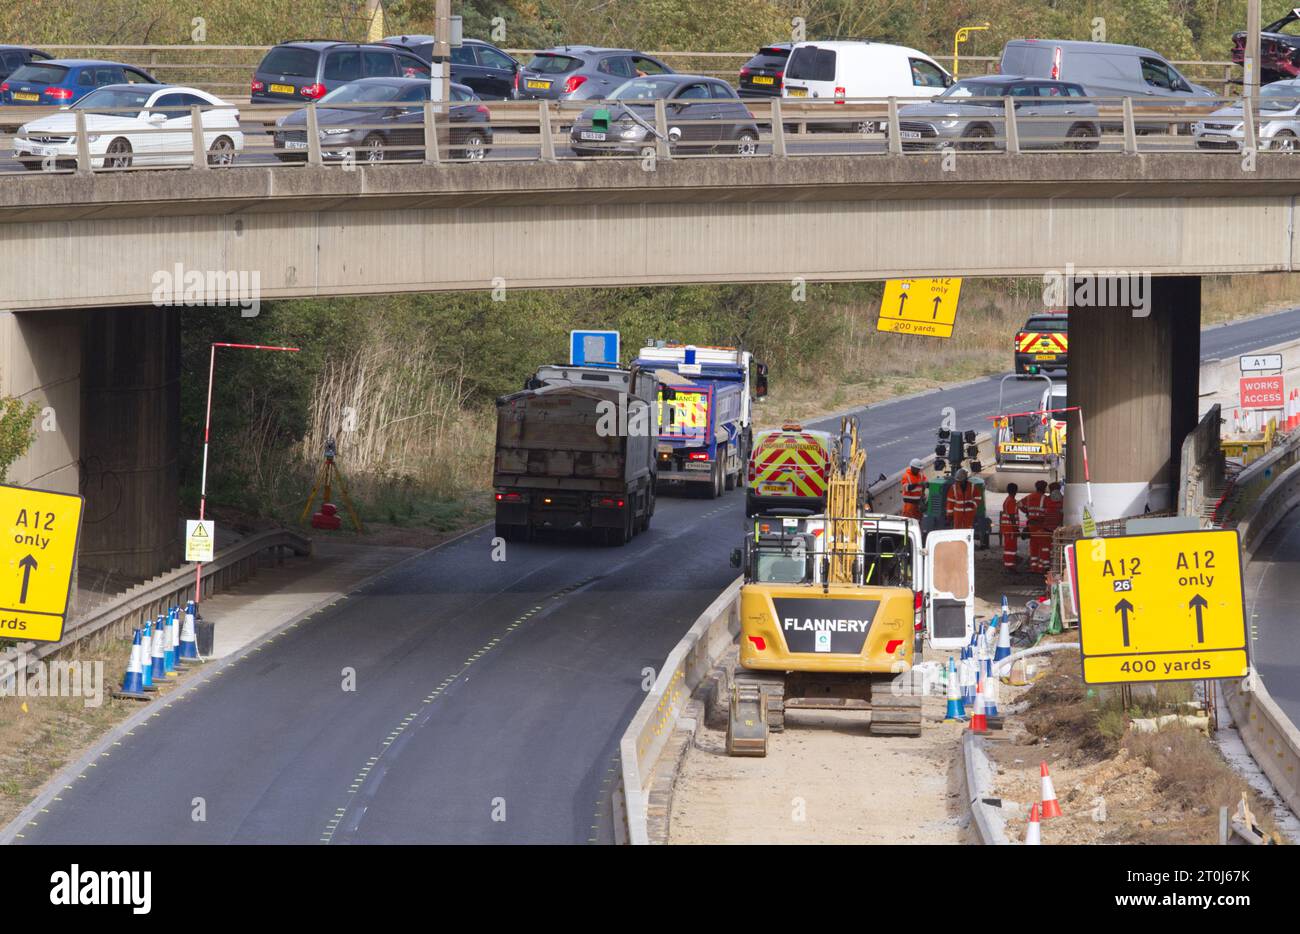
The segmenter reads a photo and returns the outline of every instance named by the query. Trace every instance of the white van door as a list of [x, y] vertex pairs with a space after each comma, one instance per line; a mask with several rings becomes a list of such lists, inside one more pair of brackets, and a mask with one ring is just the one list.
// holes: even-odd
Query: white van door
[[787, 62], [783, 82], [783, 95], [792, 98], [820, 98], [833, 99], [839, 72], [839, 53], [835, 47], [813, 43], [800, 43], [795, 45]]
[[968, 643], [974, 632], [974, 548], [973, 529], [944, 529], [931, 531], [926, 540], [925, 555], [926, 625], [930, 645], [937, 649], [959, 649]]

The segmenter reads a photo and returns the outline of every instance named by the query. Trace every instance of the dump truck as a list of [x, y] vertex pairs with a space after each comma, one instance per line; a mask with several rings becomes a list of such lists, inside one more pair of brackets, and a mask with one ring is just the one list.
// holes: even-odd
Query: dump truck
[[817, 516], [772, 514], [750, 518], [743, 546], [732, 553], [732, 565], [741, 568], [739, 656], [731, 675], [726, 750], [732, 756], [766, 756], [769, 733], [784, 730], [786, 708], [869, 708], [871, 735], [919, 735], [922, 728], [922, 692], [909, 676], [927, 644], [936, 649], [960, 648], [968, 642], [974, 627], [974, 570], [972, 529], [933, 530], [924, 540], [916, 519], [866, 511], [861, 481], [866, 463], [854, 424], [846, 424], [838, 435], [828, 485], [826, 512]]
[[528, 541], [540, 530], [588, 532], [598, 543], [621, 546], [649, 527], [655, 504], [656, 465], [654, 448], [656, 383], [653, 374], [637, 367], [551, 365], [540, 368], [520, 392], [499, 397], [493, 483], [496, 509], [496, 535], [508, 541]]
[[733, 347], [700, 347], [656, 341], [642, 348], [635, 365], [654, 371], [658, 386], [658, 433], [656, 451], [659, 484], [683, 484], [698, 487], [711, 499], [742, 484], [752, 440], [752, 392], [760, 397], [766, 393], [766, 368], [752, 360], [751, 354]]

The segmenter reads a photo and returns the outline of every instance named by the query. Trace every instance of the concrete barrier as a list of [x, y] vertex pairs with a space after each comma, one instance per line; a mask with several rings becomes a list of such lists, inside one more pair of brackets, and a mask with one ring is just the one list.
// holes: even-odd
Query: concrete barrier
[[650, 779], [657, 761], [694, 691], [740, 632], [739, 593], [741, 581], [738, 577], [701, 615], [669, 654], [654, 683], [620, 741], [621, 783], [614, 796], [616, 842], [643, 845], [649, 844], [647, 820]]
[[1005, 819], [1000, 806], [989, 802], [994, 773], [985, 751], [982, 738], [968, 731], [963, 734], [962, 741], [965, 787], [972, 818], [972, 825], [982, 845], [1009, 845], [1010, 841], [1005, 832]]

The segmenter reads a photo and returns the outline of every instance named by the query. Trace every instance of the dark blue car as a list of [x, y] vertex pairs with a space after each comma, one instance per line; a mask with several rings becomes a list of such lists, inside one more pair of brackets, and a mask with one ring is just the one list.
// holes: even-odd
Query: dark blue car
[[17, 68], [0, 87], [0, 103], [7, 105], [70, 105], [98, 87], [114, 84], [158, 84], [156, 80], [146, 72], [133, 66], [108, 61], [73, 59], [51, 59], [44, 61], [31, 61]]

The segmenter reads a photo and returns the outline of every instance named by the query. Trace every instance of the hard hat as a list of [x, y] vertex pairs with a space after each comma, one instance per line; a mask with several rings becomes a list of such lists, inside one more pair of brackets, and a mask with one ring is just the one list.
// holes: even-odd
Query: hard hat
[[956, 476], [957, 480], [967, 480], [969, 476], [968, 471], [962, 468], [957, 471]]
[[910, 467], [915, 470], [919, 470], [923, 469], [923, 461], [918, 458], [913, 458], [910, 463]]

